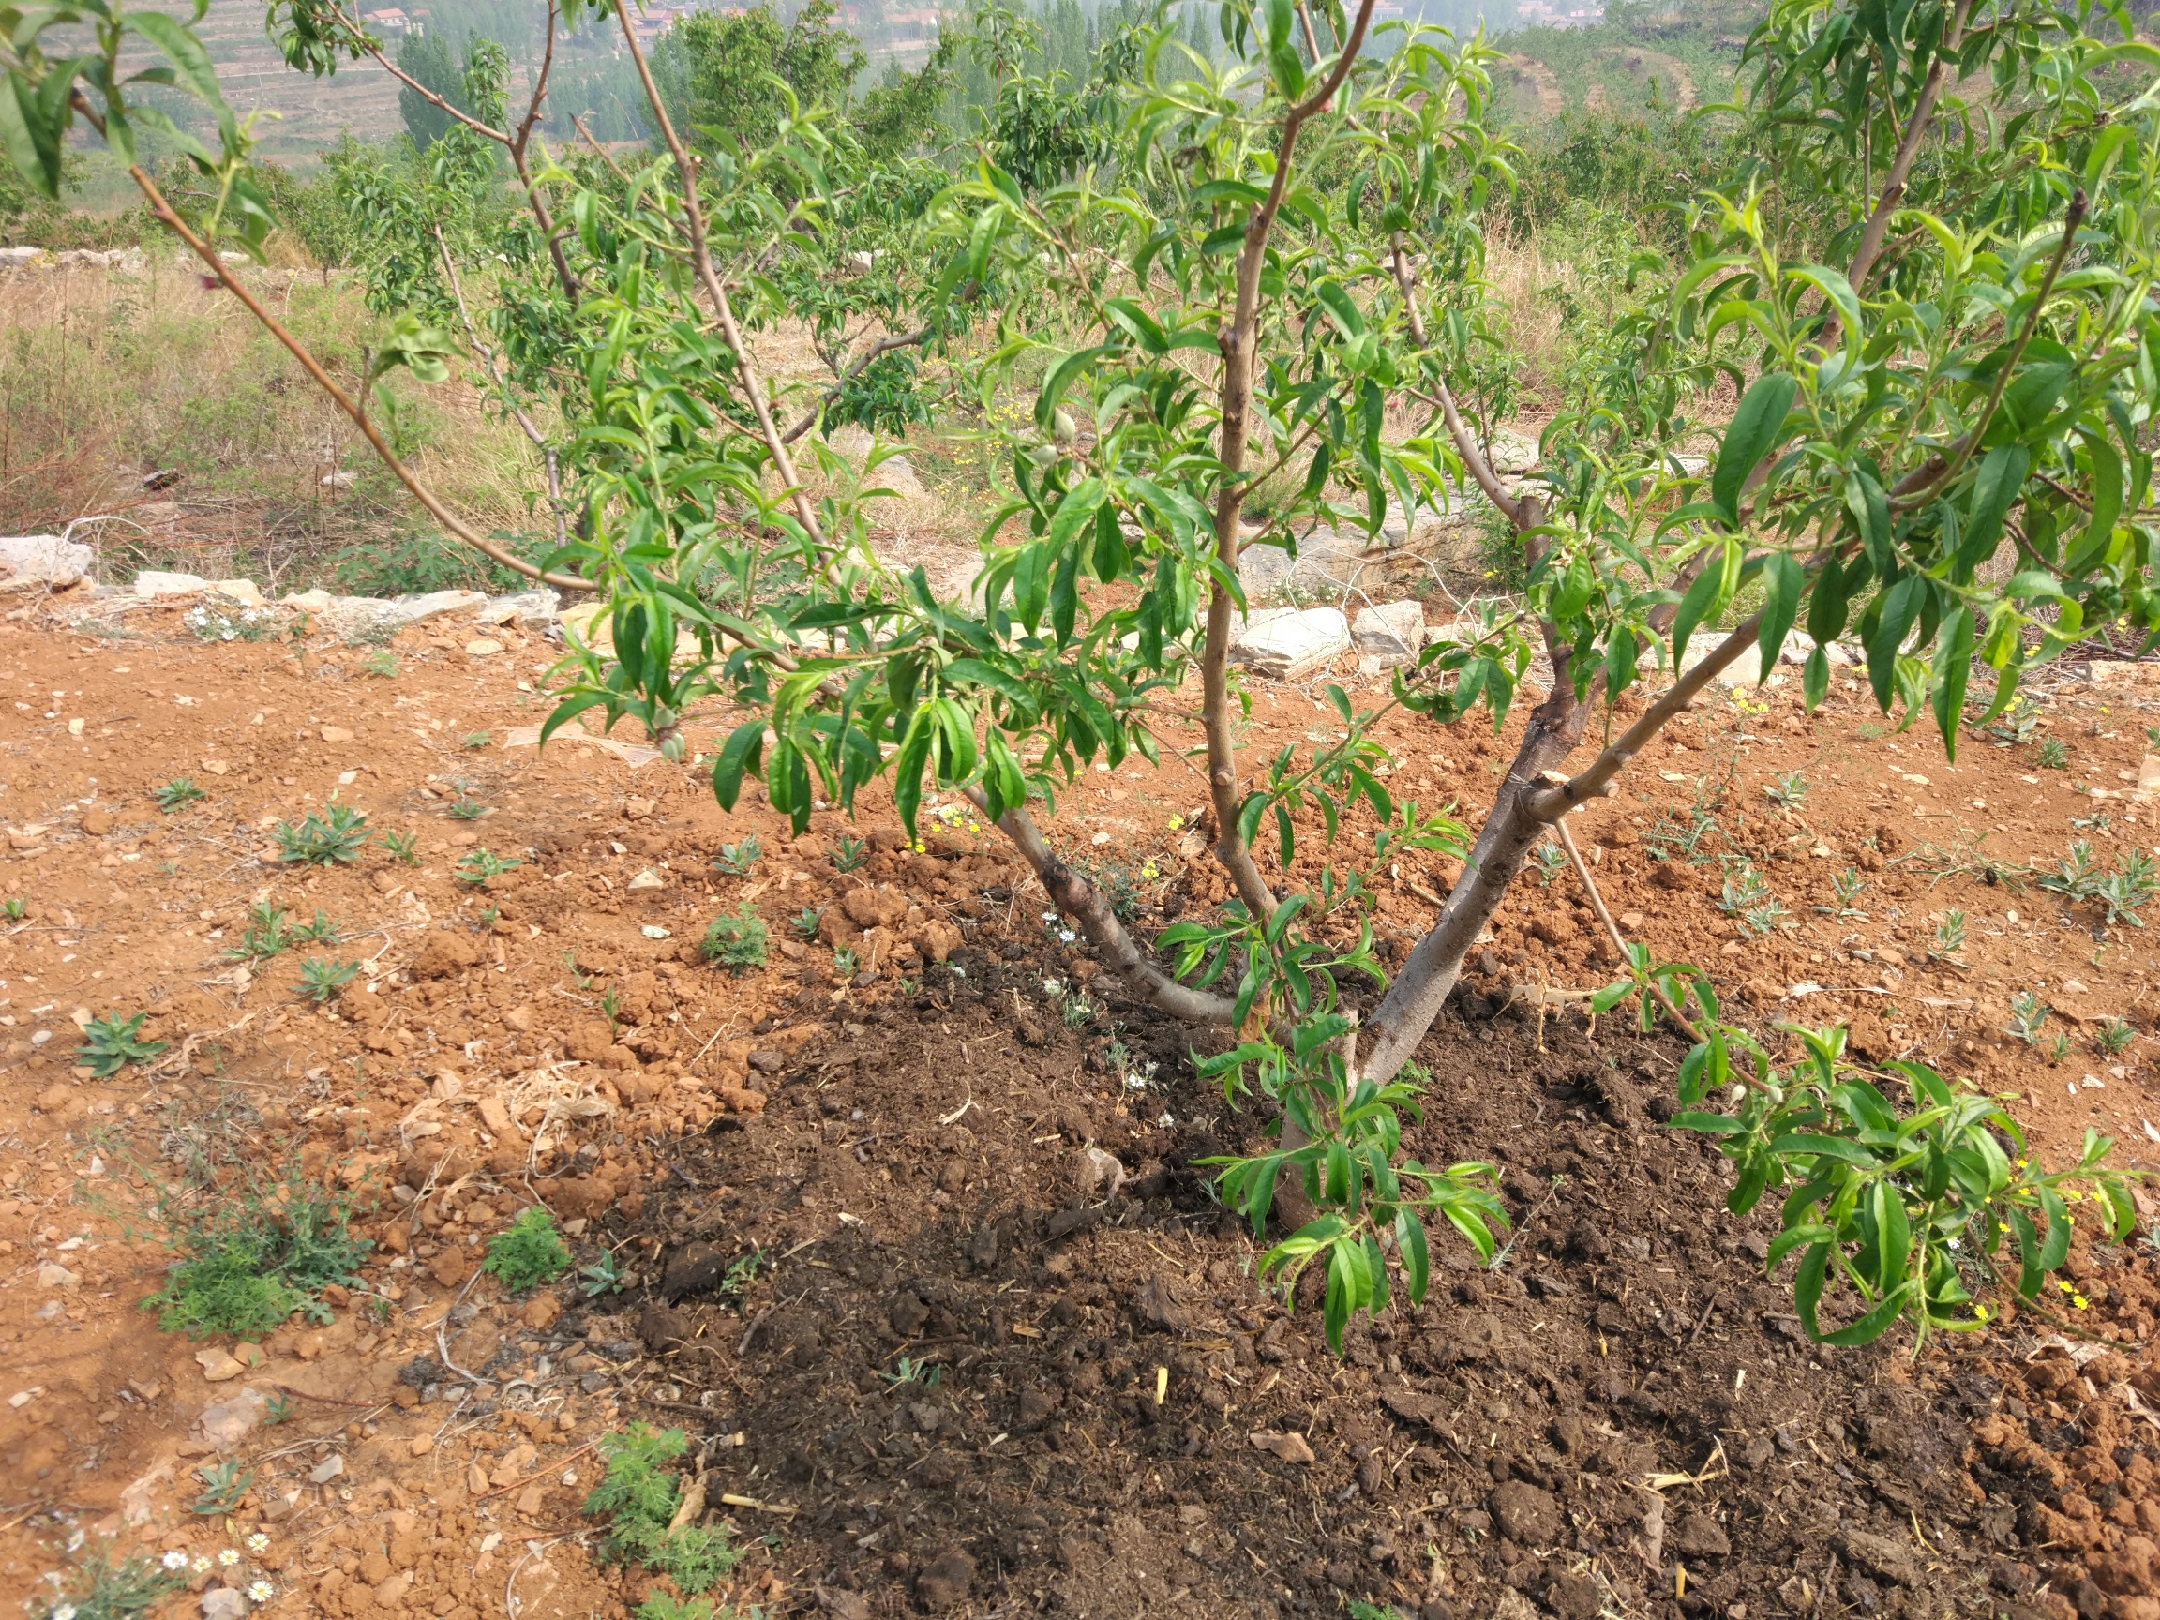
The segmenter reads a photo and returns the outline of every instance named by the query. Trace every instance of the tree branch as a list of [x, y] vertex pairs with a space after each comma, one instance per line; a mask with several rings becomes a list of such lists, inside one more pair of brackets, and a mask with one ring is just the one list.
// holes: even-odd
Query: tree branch
[[813, 504], [798, 479], [786, 441], [776, 429], [768, 399], [710, 255], [697, 180], [697, 168], [668, 115], [635, 32], [627, 6], [618, 4], [615, 10], [642, 87], [677, 169], [694, 267], [717, 313], [725, 340], [735, 360], [741, 385], [784, 486], [790, 491], [797, 518], [820, 554], [828, 550]]
[[867, 366], [885, 354], [924, 343], [933, 335], [933, 329], [927, 325], [908, 335], [881, 338], [852, 363], [834, 386], [827, 390], [818, 402], [782, 436], [783, 442], [792, 444], [814, 425], [822, 413]]
[[[1948, 73], [1950, 61], [1958, 52], [1972, 0], [1958, 0], [1947, 28], [1933, 58], [1874, 209], [1866, 223], [1847, 278], [1857, 293], [1863, 288], [1879, 252], [1890, 219], [1900, 201]], [[1825, 347], [1834, 342], [1835, 326], [1826, 331]]]
[[380, 459], [447, 533], [518, 574], [556, 588], [587, 592], [599, 589], [596, 581], [548, 573], [474, 532], [403, 463], [369, 420], [365, 411], [333, 379], [309, 351], [253, 297], [224, 264], [220, 255], [179, 217], [150, 178], [138, 165], [127, 171], [146, 197], [154, 216], [180, 237], [242, 304], [296, 358], [315, 381], [360, 429]]
[[[1467, 470], [1487, 497], [1518, 531], [1538, 524], [1524, 521], [1518, 503], [1505, 492], [1482, 450], [1460, 416], [1445, 381], [1436, 371], [1433, 380], [1438, 394], [1433, 401], [1441, 409], [1445, 426]], [[1405, 251], [1401, 232], [1393, 233], [1391, 259], [1413, 338], [1421, 351], [1428, 347], [1422, 313], [1416, 305], [1414, 279]]]
[[[1137, 946], [1100, 893], [1051, 850], [1035, 822], [1025, 809], [1015, 808], [996, 819], [998, 827], [1021, 852], [1056, 907], [1073, 920], [1132, 992], [1162, 1013], [1182, 1021], [1219, 1026], [1234, 1022], [1234, 1001], [1181, 985], [1153, 964]], [[964, 788], [966, 796], [988, 815], [989, 799], [980, 786]]]
[[[1257, 337], [1260, 277], [1267, 240], [1287, 186], [1295, 145], [1303, 124], [1324, 106], [1353, 66], [1368, 29], [1376, 0], [1362, 0], [1349, 39], [1317, 92], [1286, 111], [1269, 192], [1249, 222], [1238, 260], [1234, 314], [1219, 342], [1223, 359], [1220, 442], [1221, 486], [1215, 518], [1216, 556], [1226, 575], [1236, 577], [1240, 547], [1239, 518], [1245, 491], [1249, 410], [1253, 387], [1253, 350]], [[1271, 915], [1277, 902], [1238, 831], [1238, 783], [1228, 688], [1228, 658], [1235, 605], [1229, 588], [1218, 579], [1211, 586], [1201, 666], [1210, 794], [1216, 820], [1216, 852], [1248, 911], [1259, 919]]]

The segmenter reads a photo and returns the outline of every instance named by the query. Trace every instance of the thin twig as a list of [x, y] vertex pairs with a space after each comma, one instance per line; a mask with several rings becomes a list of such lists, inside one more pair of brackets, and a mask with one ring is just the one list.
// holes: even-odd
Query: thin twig
[[[1592, 907], [1624, 961], [1627, 957], [1627, 944], [1610, 912], [1568, 827], [1566, 819], [1562, 818], [1552, 824], [1590, 900]], [[1650, 988], [1652, 994], [1667, 1013], [1692, 1040], [1700, 1042], [1703, 1037], [1660, 985], [1652, 981]]]

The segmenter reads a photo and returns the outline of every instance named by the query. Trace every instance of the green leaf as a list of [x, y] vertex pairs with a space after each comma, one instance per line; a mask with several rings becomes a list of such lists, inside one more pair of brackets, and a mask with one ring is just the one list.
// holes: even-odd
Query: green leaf
[[[1729, 597], [1729, 566], [1720, 566], [1720, 559], [1708, 558], [1684, 596], [1675, 617], [1672, 630], [1673, 666], [1676, 673], [1683, 667], [1687, 643], [1698, 626], [1721, 611]], [[1737, 542], [1726, 542], [1724, 562], [1729, 565], [1737, 549]]]
[[1395, 1226], [1398, 1252], [1402, 1255], [1412, 1304], [1423, 1304], [1429, 1283], [1429, 1252], [1427, 1235], [1422, 1222], [1413, 1210], [1405, 1208], [1398, 1211]]
[[746, 769], [756, 772], [767, 728], [766, 720], [758, 719], [741, 725], [732, 732], [716, 757], [712, 769], [712, 786], [716, 800], [723, 810], [732, 812], [739, 798], [742, 777]]
[[1957, 740], [1973, 653], [1973, 625], [1971, 608], [1961, 605], [1952, 613], [1940, 637], [1932, 670], [1932, 709], [1943, 739], [1947, 760], [1954, 764], [1957, 757]]
[[123, 26], [147, 39], [166, 56], [191, 92], [213, 109], [222, 109], [225, 105], [212, 60], [206, 48], [188, 27], [173, 17], [149, 10], [122, 13]]
[[1805, 584], [1804, 568], [1796, 559], [1786, 553], [1774, 553], [1765, 559], [1763, 568], [1765, 595], [1758, 641], [1760, 674], [1764, 680], [1773, 672], [1787, 635], [1793, 625]]
[[2029, 452], [2023, 444], [1998, 445], [1984, 457], [1977, 472], [1957, 554], [1961, 567], [1969, 571], [1987, 561], [1996, 551], [2008, 511], [2022, 492], [2029, 466]]
[[1265, 14], [1268, 32], [1267, 51], [1271, 70], [1278, 88], [1285, 99], [1294, 102], [1301, 96], [1305, 83], [1304, 65], [1297, 48], [1293, 26], [1293, 8], [1291, 0], [1265, 0]]
[[1096, 346], [1070, 353], [1061, 358], [1048, 372], [1035, 406], [1035, 416], [1038, 426], [1046, 430], [1052, 427], [1060, 400], [1077, 379], [1100, 358], [1112, 351], [1107, 346]]
[[916, 819], [922, 795], [924, 771], [939, 725], [934, 705], [926, 704], [915, 711], [902, 743], [893, 760], [893, 800], [911, 841], [916, 838]]
[[1738, 502], [1749, 475], [1782, 438], [1784, 424], [1798, 387], [1791, 375], [1779, 372], [1760, 376], [1742, 399], [1722, 441], [1712, 479], [1712, 499], [1729, 528], [1738, 526]]

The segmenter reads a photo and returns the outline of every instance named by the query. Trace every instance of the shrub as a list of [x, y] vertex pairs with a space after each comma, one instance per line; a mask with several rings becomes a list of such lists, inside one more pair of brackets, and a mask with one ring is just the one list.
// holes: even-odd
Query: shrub
[[319, 1313], [318, 1295], [328, 1284], [351, 1284], [372, 1243], [350, 1231], [351, 1199], [305, 1177], [292, 1163], [274, 1180], [264, 1181], [245, 1169], [199, 1206], [180, 1210], [167, 1201], [159, 1210], [169, 1229], [168, 1245], [182, 1256], [169, 1272], [165, 1288], [143, 1300], [144, 1307], [158, 1309], [161, 1328], [199, 1338], [214, 1334], [255, 1335], [272, 1331], [297, 1310]]

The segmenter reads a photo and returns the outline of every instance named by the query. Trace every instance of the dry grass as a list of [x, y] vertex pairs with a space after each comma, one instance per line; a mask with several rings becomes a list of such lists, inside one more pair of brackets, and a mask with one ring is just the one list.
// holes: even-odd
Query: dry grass
[[[350, 424], [236, 301], [164, 252], [152, 252], [137, 272], [78, 267], [0, 274], [0, 533], [75, 530], [100, 550], [100, 574], [112, 579], [140, 566], [175, 567], [219, 577], [243, 573], [276, 590], [326, 582], [368, 548], [433, 546], [432, 532]], [[491, 418], [480, 395], [461, 382], [426, 390], [401, 377], [392, 384], [400, 449], [483, 530], [533, 528], [526, 495], [541, 483], [537, 458], [514, 427]], [[349, 387], [361, 373], [363, 347], [376, 324], [351, 285], [306, 271], [250, 271], [251, 288]], [[176, 474], [151, 491], [145, 477]]]

